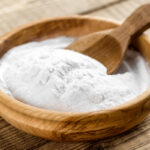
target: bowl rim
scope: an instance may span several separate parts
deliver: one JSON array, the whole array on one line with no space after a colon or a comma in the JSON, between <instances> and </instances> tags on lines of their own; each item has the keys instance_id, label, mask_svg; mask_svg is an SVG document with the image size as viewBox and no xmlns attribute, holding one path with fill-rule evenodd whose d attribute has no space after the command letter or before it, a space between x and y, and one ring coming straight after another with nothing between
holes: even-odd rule
<instances>
[{"instance_id":1,"label":"bowl rim","mask_svg":"<svg viewBox=\"0 0 150 150\"><path fill-rule=\"evenodd\" d=\"M4 104L5 105L15 111L23 114L29 116L41 119L52 120L52 118L56 121L62 121L66 118L71 117L75 118L82 117L88 117L92 115L104 115L110 113L112 114L116 112L117 111L129 109L136 107L140 104L145 103L147 103L147 99L150 99L150 88L149 88L146 90L141 94L133 99L130 100L124 103L117 106L112 107L104 110L93 111L87 112L64 112L52 110L48 110L46 109L40 108L26 104L8 95L1 90L0 91L0 103ZM113 23L119 26L119 24L118 22L111 19L105 19L100 17L86 16L82 16L74 15L72 16L54 17L46 19L43 19L38 21L34 21L18 27L5 34L0 37L0 43L4 42L4 40L5 40L14 34L26 28L33 26L37 24L51 21L55 20L74 19L87 19L95 21L104 21L109 23ZM148 38L148 36L145 37Z\"/></svg>"}]
</instances>

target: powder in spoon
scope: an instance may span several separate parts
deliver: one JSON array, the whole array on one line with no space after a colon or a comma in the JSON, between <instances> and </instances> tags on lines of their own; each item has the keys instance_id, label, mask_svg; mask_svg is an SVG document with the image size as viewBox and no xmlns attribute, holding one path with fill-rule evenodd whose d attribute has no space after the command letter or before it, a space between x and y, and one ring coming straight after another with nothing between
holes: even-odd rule
<instances>
[{"instance_id":1,"label":"powder in spoon","mask_svg":"<svg viewBox=\"0 0 150 150\"><path fill-rule=\"evenodd\" d=\"M40 42L32 42L16 47L12 49L3 56L0 61L0 79L1 85L0 89L2 90L11 96L27 104L46 109L59 111L76 112L85 112L106 109L126 102L134 98L148 88L150 84L149 73L147 65L142 57L138 52L131 50L128 51L126 57L121 66L115 75L107 75L106 67L99 62L89 57L79 53L73 51L67 50L62 49L70 44L73 40L72 38L62 37L58 37L60 38L51 39Z\"/></svg>"}]
</instances>

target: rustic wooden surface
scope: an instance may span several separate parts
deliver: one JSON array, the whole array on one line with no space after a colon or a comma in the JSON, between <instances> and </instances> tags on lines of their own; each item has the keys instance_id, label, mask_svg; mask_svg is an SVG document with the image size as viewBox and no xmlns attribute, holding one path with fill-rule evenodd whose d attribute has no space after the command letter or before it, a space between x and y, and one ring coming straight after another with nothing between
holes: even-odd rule
<instances>
[{"instance_id":1,"label":"rustic wooden surface","mask_svg":"<svg viewBox=\"0 0 150 150\"><path fill-rule=\"evenodd\" d=\"M150 2L150 0L87 0L82 0L78 1L70 0L0 0L0 35L1 35L9 31L13 28L19 25L32 21L49 17L56 16L71 15L75 14L88 15L103 17L117 20L121 21L130 14L133 10L141 5L141 4ZM112 138L101 140L96 142L78 143L61 143L43 140L43 139L32 136L22 132L16 129L7 123L0 117L0 150L30 150L34 149L39 150L104 150L102 149L111 150L150 150L150 116L145 121L136 127L129 131L121 135Z\"/></svg>"}]
</instances>

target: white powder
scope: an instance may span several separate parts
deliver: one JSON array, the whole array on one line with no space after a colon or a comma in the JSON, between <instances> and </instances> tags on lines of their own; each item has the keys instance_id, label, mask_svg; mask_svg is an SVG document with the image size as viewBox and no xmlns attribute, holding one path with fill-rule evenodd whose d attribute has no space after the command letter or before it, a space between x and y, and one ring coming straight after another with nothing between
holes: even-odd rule
<instances>
[{"instance_id":1,"label":"white powder","mask_svg":"<svg viewBox=\"0 0 150 150\"><path fill-rule=\"evenodd\" d=\"M74 40L72 38L62 37L58 37L60 38L46 40L41 42L33 42L16 47L12 49L4 55L0 61L0 81L1 85L0 89L2 90L11 96L23 102L34 106L51 110L75 112L85 112L97 110L101 110L105 109L121 104L134 98L148 88L150 84L149 71L145 62L138 52L131 50L128 51L125 59L120 68L115 75L106 75L106 68L99 62L89 57L73 51L66 50L62 49L69 44Z\"/></svg>"}]
</instances>

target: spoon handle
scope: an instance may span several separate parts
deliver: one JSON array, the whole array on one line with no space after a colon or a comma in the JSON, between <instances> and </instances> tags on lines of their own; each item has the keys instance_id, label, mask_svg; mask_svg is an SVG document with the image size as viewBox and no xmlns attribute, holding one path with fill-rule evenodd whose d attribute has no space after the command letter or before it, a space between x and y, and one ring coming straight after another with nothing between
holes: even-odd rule
<instances>
[{"instance_id":1,"label":"spoon handle","mask_svg":"<svg viewBox=\"0 0 150 150\"><path fill-rule=\"evenodd\" d=\"M119 27L120 34L125 34L131 37L130 39L132 40L133 39L140 35L143 32L150 27L150 4L146 4L144 5L143 5L134 11L124 22L121 26L122 27Z\"/></svg>"}]
</instances>

